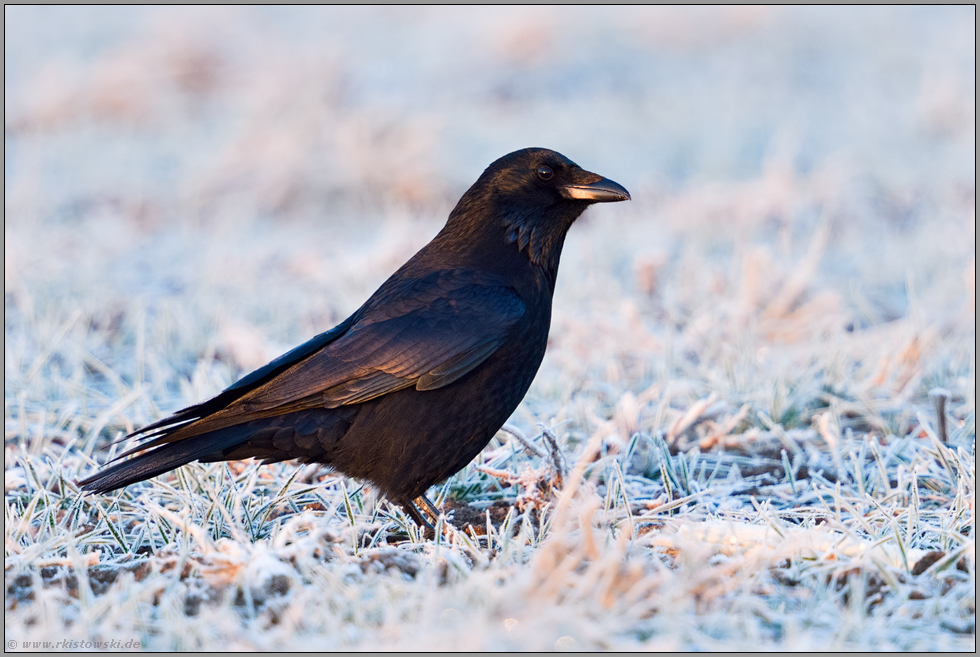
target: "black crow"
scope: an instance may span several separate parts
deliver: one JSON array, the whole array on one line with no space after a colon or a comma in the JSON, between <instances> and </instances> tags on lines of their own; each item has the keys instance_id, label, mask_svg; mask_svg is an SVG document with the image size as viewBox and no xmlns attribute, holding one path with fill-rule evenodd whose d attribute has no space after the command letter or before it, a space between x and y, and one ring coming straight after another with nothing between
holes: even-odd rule
<instances>
[{"instance_id":1,"label":"black crow","mask_svg":"<svg viewBox=\"0 0 980 657\"><path fill-rule=\"evenodd\" d=\"M550 325L553 294L562 247L569 227L591 203L625 201L631 197L623 186L583 169L556 151L531 147L507 155L492 163L459 201L440 233L399 269L348 319L246 376L215 397L133 432L144 442L80 483L84 490L101 493L141 481L194 461L209 462L256 457L267 463L291 459L325 464L341 473L373 482L392 501L402 505L417 524L426 524L413 502L431 486L460 470L483 449L521 402L544 357Z\"/></svg>"}]
</instances>

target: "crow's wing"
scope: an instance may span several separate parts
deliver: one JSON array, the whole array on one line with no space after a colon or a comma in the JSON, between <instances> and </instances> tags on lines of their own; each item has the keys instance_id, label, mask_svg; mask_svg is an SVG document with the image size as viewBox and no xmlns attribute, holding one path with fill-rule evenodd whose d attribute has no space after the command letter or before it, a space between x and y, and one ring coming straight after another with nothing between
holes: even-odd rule
<instances>
[{"instance_id":1,"label":"crow's wing","mask_svg":"<svg viewBox=\"0 0 980 657\"><path fill-rule=\"evenodd\" d=\"M152 437L179 425L198 420L225 408L252 390L266 383L290 367L302 361L345 333L352 323L353 317L331 329L318 335L238 380L216 396L201 403L187 407L165 418L141 428L126 436L128 438L135 436Z\"/></svg>"},{"instance_id":2,"label":"crow's wing","mask_svg":"<svg viewBox=\"0 0 980 657\"><path fill-rule=\"evenodd\" d=\"M311 399L319 406L331 407L360 402L410 386L425 390L445 386L463 376L489 357L507 338L510 330L524 313L525 307L512 288L504 285L481 285L471 272L449 271L431 275L400 291L400 300L379 299L339 338L261 387L244 396L241 402L247 412L265 410Z\"/></svg>"},{"instance_id":3,"label":"crow's wing","mask_svg":"<svg viewBox=\"0 0 980 657\"><path fill-rule=\"evenodd\" d=\"M257 419L312 408L329 408L358 403L413 386L421 390L431 390L451 384L481 364L505 342L525 311L524 303L503 279L465 270L438 271L418 279L400 279L396 285L384 286L348 321L297 348L247 376L210 401L184 410L137 433L151 440L126 454ZM229 400L215 408L223 396Z\"/></svg>"}]
</instances>

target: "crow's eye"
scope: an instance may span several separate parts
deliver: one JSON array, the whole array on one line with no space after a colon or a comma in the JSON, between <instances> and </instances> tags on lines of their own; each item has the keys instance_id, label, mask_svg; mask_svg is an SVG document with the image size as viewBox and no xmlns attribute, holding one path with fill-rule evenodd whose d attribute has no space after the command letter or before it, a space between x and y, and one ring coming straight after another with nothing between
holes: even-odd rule
<instances>
[{"instance_id":1,"label":"crow's eye","mask_svg":"<svg viewBox=\"0 0 980 657\"><path fill-rule=\"evenodd\" d=\"M537 175L543 180L550 180L553 176L553 170L549 167L543 165L537 168Z\"/></svg>"}]
</instances>

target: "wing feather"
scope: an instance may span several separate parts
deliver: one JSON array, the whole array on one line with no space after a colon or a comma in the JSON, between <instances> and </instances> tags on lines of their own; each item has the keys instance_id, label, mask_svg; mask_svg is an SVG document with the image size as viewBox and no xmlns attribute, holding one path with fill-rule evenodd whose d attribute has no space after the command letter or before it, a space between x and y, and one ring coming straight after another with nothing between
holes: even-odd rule
<instances>
[{"instance_id":1,"label":"wing feather","mask_svg":"<svg viewBox=\"0 0 980 657\"><path fill-rule=\"evenodd\" d=\"M501 279L463 269L433 272L419 279L399 279L396 286L384 285L361 309L342 324L282 356L240 380L212 400L188 408L134 433L150 439L124 455L250 421L310 408L329 408L360 403L413 386L421 390L433 390L453 383L483 363L508 340L526 310L516 291Z\"/></svg>"}]
</instances>

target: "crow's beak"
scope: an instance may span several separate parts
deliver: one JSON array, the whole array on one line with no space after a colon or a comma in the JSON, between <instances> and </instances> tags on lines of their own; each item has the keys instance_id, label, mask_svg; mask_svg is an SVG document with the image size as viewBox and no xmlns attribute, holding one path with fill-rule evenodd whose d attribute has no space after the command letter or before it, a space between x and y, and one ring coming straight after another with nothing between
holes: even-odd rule
<instances>
[{"instance_id":1,"label":"crow's beak","mask_svg":"<svg viewBox=\"0 0 980 657\"><path fill-rule=\"evenodd\" d=\"M599 202L618 202L632 199L629 192L619 184L609 179L599 177L596 181L588 183L567 184L562 188L565 196L570 199L586 201L594 203Z\"/></svg>"}]
</instances>

